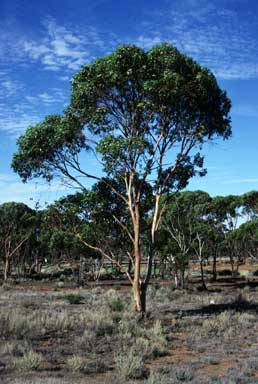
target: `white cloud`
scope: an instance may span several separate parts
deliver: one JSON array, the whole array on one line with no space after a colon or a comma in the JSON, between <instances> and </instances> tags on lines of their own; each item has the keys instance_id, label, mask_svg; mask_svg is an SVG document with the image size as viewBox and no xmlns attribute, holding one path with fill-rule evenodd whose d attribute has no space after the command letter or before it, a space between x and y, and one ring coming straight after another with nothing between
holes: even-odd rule
<instances>
[{"instance_id":1,"label":"white cloud","mask_svg":"<svg viewBox=\"0 0 258 384\"><path fill-rule=\"evenodd\" d=\"M0 99L5 99L15 95L22 90L23 90L24 86L19 80L13 78L7 70L5 70L0 71L0 85L1 83L0 92Z\"/></svg>"},{"instance_id":2,"label":"white cloud","mask_svg":"<svg viewBox=\"0 0 258 384\"><path fill-rule=\"evenodd\" d=\"M232 179L226 180L222 183L227 184L235 184L250 183L250 184L253 183L258 183L258 178L241 178L239 179Z\"/></svg>"},{"instance_id":3,"label":"white cloud","mask_svg":"<svg viewBox=\"0 0 258 384\"><path fill-rule=\"evenodd\" d=\"M45 91L34 96L30 95L25 96L25 99L30 103L34 105L42 105L42 103L47 105L54 104L63 103L63 104L68 101L67 94L62 89L56 88L50 88L47 93L46 91Z\"/></svg>"},{"instance_id":4,"label":"white cloud","mask_svg":"<svg viewBox=\"0 0 258 384\"><path fill-rule=\"evenodd\" d=\"M62 81L68 82L72 80L72 78L68 76L58 76L58 79Z\"/></svg>"},{"instance_id":5,"label":"white cloud","mask_svg":"<svg viewBox=\"0 0 258 384\"><path fill-rule=\"evenodd\" d=\"M82 34L69 27L59 25L54 19L50 18L43 21L46 36L40 40L22 40L20 44L22 52L35 62L40 61L45 69L53 71L66 70L77 70L90 59L89 48L103 48L104 44L97 31L93 28L89 28L87 33Z\"/></svg>"},{"instance_id":6,"label":"white cloud","mask_svg":"<svg viewBox=\"0 0 258 384\"><path fill-rule=\"evenodd\" d=\"M145 32L141 32L135 40L129 39L147 49L154 43L161 41L169 42L178 47L178 49L191 56L197 61L211 69L217 77L225 80L258 78L258 63L257 59L258 55L257 34L258 24L255 18L247 13L240 16L234 7L228 5L220 6L213 3L208 3L202 0L196 1L187 1L180 4L176 1L173 7L165 12L153 13L148 14L142 25Z\"/></svg>"},{"instance_id":7,"label":"white cloud","mask_svg":"<svg viewBox=\"0 0 258 384\"><path fill-rule=\"evenodd\" d=\"M141 35L137 38L136 44L139 45L145 49L149 49L153 46L161 43L162 41L162 40L159 36L149 37Z\"/></svg>"},{"instance_id":8,"label":"white cloud","mask_svg":"<svg viewBox=\"0 0 258 384\"><path fill-rule=\"evenodd\" d=\"M28 112L21 111L17 112L11 108L6 108L8 109L3 111L0 107L0 131L6 132L10 137L16 138L22 133L23 133L28 126L34 125L40 122L43 117L34 111L26 111Z\"/></svg>"},{"instance_id":9,"label":"white cloud","mask_svg":"<svg viewBox=\"0 0 258 384\"><path fill-rule=\"evenodd\" d=\"M1 193L0 200L0 204L9 201L23 202L28 205L34 208L36 204L43 208L46 201L49 203L68 193L70 190L62 184L57 182L49 184L45 183L30 182L25 184L20 181L19 178L14 175L10 174L0 174L0 187Z\"/></svg>"}]
</instances>

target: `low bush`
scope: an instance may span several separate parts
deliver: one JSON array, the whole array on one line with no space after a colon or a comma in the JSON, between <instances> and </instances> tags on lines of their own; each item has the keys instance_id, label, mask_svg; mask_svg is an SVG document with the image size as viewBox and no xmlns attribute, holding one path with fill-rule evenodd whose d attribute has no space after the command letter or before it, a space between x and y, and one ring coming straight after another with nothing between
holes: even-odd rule
<instances>
[{"instance_id":1,"label":"low bush","mask_svg":"<svg viewBox=\"0 0 258 384\"><path fill-rule=\"evenodd\" d=\"M168 376L161 373L160 372L151 370L149 375L148 380L145 381L145 384L170 384L171 382Z\"/></svg>"},{"instance_id":2,"label":"low bush","mask_svg":"<svg viewBox=\"0 0 258 384\"><path fill-rule=\"evenodd\" d=\"M84 296L83 296L79 294L67 294L62 296L62 299L66 300L71 304L81 304L83 301L84 300Z\"/></svg>"},{"instance_id":3,"label":"low bush","mask_svg":"<svg viewBox=\"0 0 258 384\"><path fill-rule=\"evenodd\" d=\"M140 374L144 367L143 363L143 359L141 353L136 353L135 347L134 349L133 347L129 349L130 350L125 349L115 356L115 363L116 369L121 376L126 379L130 379L134 378L139 377Z\"/></svg>"},{"instance_id":4,"label":"low bush","mask_svg":"<svg viewBox=\"0 0 258 384\"><path fill-rule=\"evenodd\" d=\"M175 370L175 376L178 381L183 382L188 382L192 381L194 376L193 371L192 369L188 368L180 368Z\"/></svg>"},{"instance_id":5,"label":"low bush","mask_svg":"<svg viewBox=\"0 0 258 384\"><path fill-rule=\"evenodd\" d=\"M83 370L85 365L84 361L82 357L77 355L73 355L67 359L67 366L69 370L75 373L75 372L79 372Z\"/></svg>"},{"instance_id":6,"label":"low bush","mask_svg":"<svg viewBox=\"0 0 258 384\"><path fill-rule=\"evenodd\" d=\"M109 302L109 306L112 311L116 311L121 312L124 310L125 306L125 305L121 300L120 298L116 298L118 299L114 299Z\"/></svg>"},{"instance_id":7,"label":"low bush","mask_svg":"<svg viewBox=\"0 0 258 384\"><path fill-rule=\"evenodd\" d=\"M41 354L37 353L32 350L30 350L30 351L24 354L23 357L19 358L14 361L14 366L19 369L21 369L38 370L43 360L43 358Z\"/></svg>"}]
</instances>

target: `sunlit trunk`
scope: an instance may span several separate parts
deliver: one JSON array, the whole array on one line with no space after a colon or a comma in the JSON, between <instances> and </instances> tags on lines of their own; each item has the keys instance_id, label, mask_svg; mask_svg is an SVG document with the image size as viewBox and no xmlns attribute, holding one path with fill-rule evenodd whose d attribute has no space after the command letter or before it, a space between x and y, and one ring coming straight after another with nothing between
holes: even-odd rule
<instances>
[{"instance_id":1,"label":"sunlit trunk","mask_svg":"<svg viewBox=\"0 0 258 384\"><path fill-rule=\"evenodd\" d=\"M7 255L5 260L4 275L4 281L7 281L9 276L10 276L10 270L11 266L10 261L8 256Z\"/></svg>"}]
</instances>

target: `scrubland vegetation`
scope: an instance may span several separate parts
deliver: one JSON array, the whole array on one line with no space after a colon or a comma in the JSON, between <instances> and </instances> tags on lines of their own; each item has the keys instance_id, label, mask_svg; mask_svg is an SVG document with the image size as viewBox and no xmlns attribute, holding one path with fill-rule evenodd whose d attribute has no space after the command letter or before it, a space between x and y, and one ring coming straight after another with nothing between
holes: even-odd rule
<instances>
[{"instance_id":1,"label":"scrubland vegetation","mask_svg":"<svg viewBox=\"0 0 258 384\"><path fill-rule=\"evenodd\" d=\"M93 288L69 291L69 297L79 295L81 303L71 304L67 299L66 288L45 291L41 291L42 285L36 283L24 292L24 286L19 284L1 288L0 309L0 342L1 382L6 383L111 383L179 383L183 382L200 383L258 383L257 327L258 293L257 288L233 289L205 292L198 292L194 290L182 291L175 290L171 285L151 285L149 294L152 305L152 310L145 319L138 319L131 310L132 301L130 293L127 288L119 285L114 289Z\"/></svg>"}]
</instances>

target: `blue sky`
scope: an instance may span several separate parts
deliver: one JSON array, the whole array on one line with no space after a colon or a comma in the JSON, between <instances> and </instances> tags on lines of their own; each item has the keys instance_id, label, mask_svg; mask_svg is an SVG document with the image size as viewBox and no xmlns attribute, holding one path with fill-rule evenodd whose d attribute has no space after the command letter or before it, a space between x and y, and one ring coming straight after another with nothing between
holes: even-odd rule
<instances>
[{"instance_id":1,"label":"blue sky","mask_svg":"<svg viewBox=\"0 0 258 384\"><path fill-rule=\"evenodd\" d=\"M68 192L58 181L54 181L52 187L41 181L23 184L10 168L11 159L16 147L16 139L27 127L40 121L46 114L61 113L69 99L70 81L73 75L82 65L114 50L116 46L125 43L132 43L147 49L160 42L169 42L214 72L222 88L227 90L233 106L231 111L233 136L230 140L210 145L205 149L205 163L208 169L208 174L205 178L192 180L188 188L206 190L212 195L238 194L257 189L258 181L258 2L245 0L216 0L212 1L198 0L171 1L161 0L130 0L126 1L110 0L37 0L1 0L0 7L0 194L0 203L7 201L22 201L33 206L38 199L42 207L45 201L50 201Z\"/></svg>"}]
</instances>

